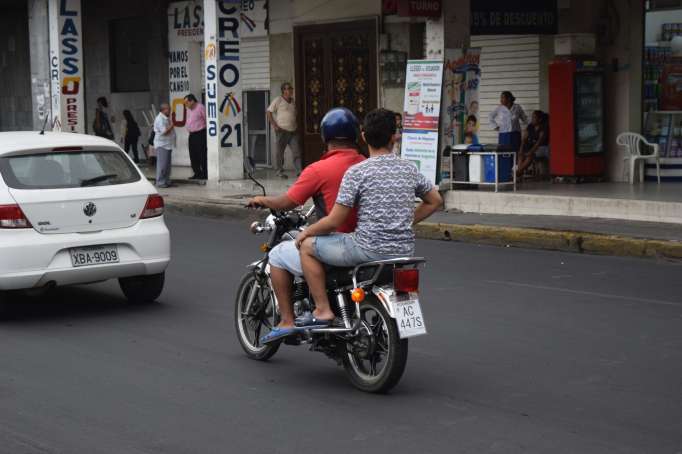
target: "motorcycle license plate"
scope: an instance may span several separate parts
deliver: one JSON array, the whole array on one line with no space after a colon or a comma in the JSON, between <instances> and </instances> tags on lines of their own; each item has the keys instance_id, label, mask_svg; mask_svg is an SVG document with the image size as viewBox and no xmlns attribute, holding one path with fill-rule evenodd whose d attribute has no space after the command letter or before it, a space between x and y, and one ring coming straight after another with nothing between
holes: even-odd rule
<instances>
[{"instance_id":1,"label":"motorcycle license plate","mask_svg":"<svg viewBox=\"0 0 682 454\"><path fill-rule=\"evenodd\" d=\"M417 293L397 295L392 298L392 302L398 328L400 338L407 338L426 334L427 333Z\"/></svg>"},{"instance_id":2,"label":"motorcycle license plate","mask_svg":"<svg viewBox=\"0 0 682 454\"><path fill-rule=\"evenodd\" d=\"M77 267L93 265L100 265L120 262L119 261L118 250L116 245L106 245L102 246L98 246L79 248L74 248L70 249L71 259L73 267Z\"/></svg>"}]
</instances>

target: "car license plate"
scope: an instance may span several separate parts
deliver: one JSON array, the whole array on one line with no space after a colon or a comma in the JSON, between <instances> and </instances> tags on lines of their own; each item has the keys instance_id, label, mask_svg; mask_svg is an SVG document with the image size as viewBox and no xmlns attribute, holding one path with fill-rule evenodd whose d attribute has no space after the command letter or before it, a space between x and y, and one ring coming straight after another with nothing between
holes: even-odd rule
<instances>
[{"instance_id":1,"label":"car license plate","mask_svg":"<svg viewBox=\"0 0 682 454\"><path fill-rule=\"evenodd\" d=\"M392 302L399 332L400 338L407 338L422 335L427 333L424 318L422 314L420 304L416 293L410 293L392 297Z\"/></svg>"},{"instance_id":2,"label":"car license plate","mask_svg":"<svg viewBox=\"0 0 682 454\"><path fill-rule=\"evenodd\" d=\"M101 246L96 246L70 249L71 260L73 267L77 267L106 264L117 263L119 262L118 250L116 245L103 245Z\"/></svg>"}]
</instances>

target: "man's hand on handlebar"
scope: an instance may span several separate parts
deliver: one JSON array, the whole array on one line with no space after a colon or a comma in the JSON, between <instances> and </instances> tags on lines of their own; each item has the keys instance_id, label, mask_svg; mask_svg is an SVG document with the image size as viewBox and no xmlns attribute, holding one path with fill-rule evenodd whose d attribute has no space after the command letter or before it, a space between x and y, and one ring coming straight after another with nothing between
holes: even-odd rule
<instances>
[{"instance_id":1,"label":"man's hand on handlebar","mask_svg":"<svg viewBox=\"0 0 682 454\"><path fill-rule=\"evenodd\" d=\"M253 209L267 208L267 206L265 202L265 197L261 196L257 196L247 201L246 208L255 208Z\"/></svg>"}]
</instances>

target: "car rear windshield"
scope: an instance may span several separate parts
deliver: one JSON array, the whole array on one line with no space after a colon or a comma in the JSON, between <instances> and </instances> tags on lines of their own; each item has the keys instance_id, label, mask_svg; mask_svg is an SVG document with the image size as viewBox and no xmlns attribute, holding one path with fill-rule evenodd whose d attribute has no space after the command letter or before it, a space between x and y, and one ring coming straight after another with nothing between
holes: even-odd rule
<instances>
[{"instance_id":1,"label":"car rear windshield","mask_svg":"<svg viewBox=\"0 0 682 454\"><path fill-rule=\"evenodd\" d=\"M19 189L47 189L113 185L129 183L141 180L140 174L131 162L119 150L104 150L84 151L72 151L41 153L27 155L7 156L0 158L0 171L7 185L12 188Z\"/></svg>"}]
</instances>

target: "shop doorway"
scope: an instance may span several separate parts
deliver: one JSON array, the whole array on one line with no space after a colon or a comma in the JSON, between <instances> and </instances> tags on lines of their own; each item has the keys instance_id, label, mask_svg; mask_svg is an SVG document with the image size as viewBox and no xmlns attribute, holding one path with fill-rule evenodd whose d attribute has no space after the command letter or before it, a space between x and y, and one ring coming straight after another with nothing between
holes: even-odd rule
<instances>
[{"instance_id":1,"label":"shop doorway","mask_svg":"<svg viewBox=\"0 0 682 454\"><path fill-rule=\"evenodd\" d=\"M294 31L296 80L295 95L297 105L299 129L302 145L304 166L317 161L322 154L323 146L319 129L320 122L325 113L332 107L346 107L353 111L362 122L365 113L377 107L377 76L376 72L377 24L376 20L367 20L339 23L295 27Z\"/></svg>"},{"instance_id":2,"label":"shop doorway","mask_svg":"<svg viewBox=\"0 0 682 454\"><path fill-rule=\"evenodd\" d=\"M258 166L267 167L271 165L271 159L268 145L270 142L270 129L268 126L266 118L266 111L269 104L269 91L265 90L251 90L243 92L245 110L244 113L244 125L246 141L246 156L250 156Z\"/></svg>"},{"instance_id":3,"label":"shop doorway","mask_svg":"<svg viewBox=\"0 0 682 454\"><path fill-rule=\"evenodd\" d=\"M682 30L682 8L672 9L656 2L648 3L648 7L645 14L645 26L643 70L643 97L642 101L643 123L643 134L648 142L659 144L661 181L682 181ZM656 165L652 159L646 162L645 174L647 181L657 181Z\"/></svg>"}]
</instances>

